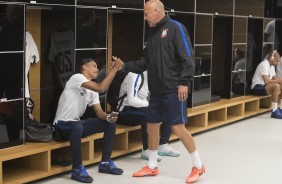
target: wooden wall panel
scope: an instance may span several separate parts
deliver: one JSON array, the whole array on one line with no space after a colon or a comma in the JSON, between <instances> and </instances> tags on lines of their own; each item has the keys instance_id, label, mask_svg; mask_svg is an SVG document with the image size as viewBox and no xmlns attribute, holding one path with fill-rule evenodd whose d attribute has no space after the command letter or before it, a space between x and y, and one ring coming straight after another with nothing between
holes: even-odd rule
<instances>
[{"instance_id":1,"label":"wooden wall panel","mask_svg":"<svg viewBox=\"0 0 282 184\"><path fill-rule=\"evenodd\" d=\"M35 103L35 107L33 113L34 117L38 120L40 121L40 67L41 63L39 60L39 62L35 64L31 64L29 72L29 82L31 98L33 99ZM30 9L26 9L26 30L31 33L36 44L39 52L39 57L41 57L41 10Z\"/></svg>"},{"instance_id":2,"label":"wooden wall panel","mask_svg":"<svg viewBox=\"0 0 282 184\"><path fill-rule=\"evenodd\" d=\"M32 90L30 91L30 95L33 100L35 104L35 106L33 110L33 113L32 113L35 119L39 121L40 121L40 91L39 89L37 90Z\"/></svg>"}]
</instances>

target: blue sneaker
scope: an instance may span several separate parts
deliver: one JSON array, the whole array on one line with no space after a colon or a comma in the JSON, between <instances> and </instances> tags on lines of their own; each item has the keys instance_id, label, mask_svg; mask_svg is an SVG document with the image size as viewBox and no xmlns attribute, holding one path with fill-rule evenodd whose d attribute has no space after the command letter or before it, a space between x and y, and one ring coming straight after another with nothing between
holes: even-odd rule
<instances>
[{"instance_id":1,"label":"blue sneaker","mask_svg":"<svg viewBox=\"0 0 282 184\"><path fill-rule=\"evenodd\" d=\"M275 110L275 111L271 113L271 118L282 119L282 114L280 109L279 109Z\"/></svg>"},{"instance_id":2,"label":"blue sneaker","mask_svg":"<svg viewBox=\"0 0 282 184\"><path fill-rule=\"evenodd\" d=\"M72 170L71 179L75 180L79 182L86 183L91 183L93 182L93 178L90 176L89 175L86 170L84 166L82 164L79 168L75 169Z\"/></svg>"},{"instance_id":3,"label":"blue sneaker","mask_svg":"<svg viewBox=\"0 0 282 184\"><path fill-rule=\"evenodd\" d=\"M106 173L110 174L119 175L123 174L123 170L117 167L111 159L109 162L101 164L103 163L100 162L98 171L101 173Z\"/></svg>"}]
</instances>

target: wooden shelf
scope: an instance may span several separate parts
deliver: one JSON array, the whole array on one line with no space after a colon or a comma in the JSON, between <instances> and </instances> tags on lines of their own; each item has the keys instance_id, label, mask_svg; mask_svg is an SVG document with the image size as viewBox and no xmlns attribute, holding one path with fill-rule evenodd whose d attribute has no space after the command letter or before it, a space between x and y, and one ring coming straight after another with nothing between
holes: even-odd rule
<instances>
[{"instance_id":1,"label":"wooden shelf","mask_svg":"<svg viewBox=\"0 0 282 184\"><path fill-rule=\"evenodd\" d=\"M32 169L22 168L12 168L10 169L6 169L4 173L3 174L3 183L23 183L34 180L39 179L43 177L46 177L47 172Z\"/></svg>"},{"instance_id":2,"label":"wooden shelf","mask_svg":"<svg viewBox=\"0 0 282 184\"><path fill-rule=\"evenodd\" d=\"M140 143L139 141L137 144L137 141L134 145L130 145L132 146L128 148L128 149L129 154L130 152L134 152L142 149L143 147Z\"/></svg>"},{"instance_id":3,"label":"wooden shelf","mask_svg":"<svg viewBox=\"0 0 282 184\"><path fill-rule=\"evenodd\" d=\"M230 115L228 116L227 117L227 121L231 121L231 122L239 120L243 117L242 116Z\"/></svg>"},{"instance_id":4,"label":"wooden shelf","mask_svg":"<svg viewBox=\"0 0 282 184\"><path fill-rule=\"evenodd\" d=\"M186 126L187 130L192 134L202 132L206 130L206 127L202 127L192 126Z\"/></svg>"},{"instance_id":5,"label":"wooden shelf","mask_svg":"<svg viewBox=\"0 0 282 184\"><path fill-rule=\"evenodd\" d=\"M36 180L71 170L71 166L66 167L51 165L51 157L61 157L70 159L70 146L69 142L56 142L54 141L50 143L26 143L25 145L7 149L0 150L0 172L0 179L1 179L0 183L24 183ZM222 99L217 102L193 108L192 109L188 108L188 123L184 125L192 134L201 132L218 127L255 115L272 110L271 109L271 97L269 96L260 97L256 96L244 96L232 99ZM129 127L127 126L117 125L116 135L112 155L113 158L137 151L142 149L141 134L141 126ZM82 151L83 163L86 165L93 164L99 162L102 156L103 140L103 133L98 133L82 139ZM173 133L169 140L176 140L178 139Z\"/></svg>"},{"instance_id":6,"label":"wooden shelf","mask_svg":"<svg viewBox=\"0 0 282 184\"><path fill-rule=\"evenodd\" d=\"M235 121L242 118L243 114L243 104L237 104L239 105L235 105L233 106L227 107L227 121Z\"/></svg>"},{"instance_id":7,"label":"wooden shelf","mask_svg":"<svg viewBox=\"0 0 282 184\"><path fill-rule=\"evenodd\" d=\"M139 128L138 130L136 130L128 132L128 148L129 150L137 148L140 146L140 140L142 140L141 132Z\"/></svg>"},{"instance_id":8,"label":"wooden shelf","mask_svg":"<svg viewBox=\"0 0 282 184\"><path fill-rule=\"evenodd\" d=\"M50 172L55 174L65 172L63 171L67 171L70 170L72 166L63 166L55 165L51 165L51 169Z\"/></svg>"}]
</instances>

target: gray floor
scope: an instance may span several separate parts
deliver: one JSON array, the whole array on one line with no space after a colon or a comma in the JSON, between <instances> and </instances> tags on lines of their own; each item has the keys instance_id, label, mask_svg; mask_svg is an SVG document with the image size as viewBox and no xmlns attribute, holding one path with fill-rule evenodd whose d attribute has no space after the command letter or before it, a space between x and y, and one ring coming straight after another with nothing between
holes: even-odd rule
<instances>
[{"instance_id":1,"label":"gray floor","mask_svg":"<svg viewBox=\"0 0 282 184\"><path fill-rule=\"evenodd\" d=\"M262 115L251 118L219 128L195 135L194 136L201 158L206 167L206 173L200 179L198 183L203 184L282 184L282 173L281 169L282 163L282 120L270 119L270 112ZM99 184L105 184L109 183L120 184L183 184L191 168L191 159L179 140L169 144L173 147L183 153L179 158L173 158L165 157L159 164L159 175L155 177L133 178L132 173L138 170L147 163L139 158L141 153L138 153L117 159L115 159L116 164L126 171L122 176L116 176L97 173L97 165L87 167L89 174L94 177L94 183ZM79 184L77 182L70 180L70 173L66 173L35 182L42 184L46 183L51 184L64 183L73 184Z\"/></svg>"}]
</instances>

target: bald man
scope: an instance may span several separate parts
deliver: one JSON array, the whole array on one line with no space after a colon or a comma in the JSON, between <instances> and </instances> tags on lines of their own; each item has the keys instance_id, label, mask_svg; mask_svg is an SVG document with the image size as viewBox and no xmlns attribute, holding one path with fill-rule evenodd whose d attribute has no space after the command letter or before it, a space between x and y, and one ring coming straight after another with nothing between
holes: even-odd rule
<instances>
[{"instance_id":1,"label":"bald man","mask_svg":"<svg viewBox=\"0 0 282 184\"><path fill-rule=\"evenodd\" d=\"M262 96L267 95L272 95L272 109L271 118L282 119L282 98L280 101L280 108L277 107L278 105L279 94L281 93L282 85L282 78L277 77L276 75L275 68L278 64L280 59L280 55L276 50L272 50L265 60L260 63L257 67L254 75L252 80L252 84L251 88L254 95Z\"/></svg>"},{"instance_id":2,"label":"bald man","mask_svg":"<svg viewBox=\"0 0 282 184\"><path fill-rule=\"evenodd\" d=\"M189 35L186 28L180 23L165 15L165 8L161 1L155 0L149 0L144 7L144 18L150 28L149 35L143 57L139 60L125 63L125 69L135 73L141 73L148 69L148 81L149 91L151 92L148 110L148 120L147 127L149 147L149 164L133 174L134 177L155 176L158 174L157 159L159 140L159 130L161 122L169 123L172 130L182 142L187 150L190 154L193 161L192 173L187 177L186 182L189 183L196 182L201 174L205 173L205 168L202 163L196 148L194 140L191 135L187 130L184 125L187 121L187 105L188 89L194 76L195 69L194 56L194 52L192 48Z\"/></svg>"}]
</instances>

